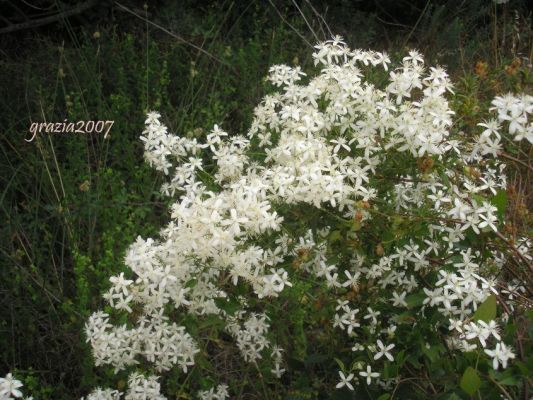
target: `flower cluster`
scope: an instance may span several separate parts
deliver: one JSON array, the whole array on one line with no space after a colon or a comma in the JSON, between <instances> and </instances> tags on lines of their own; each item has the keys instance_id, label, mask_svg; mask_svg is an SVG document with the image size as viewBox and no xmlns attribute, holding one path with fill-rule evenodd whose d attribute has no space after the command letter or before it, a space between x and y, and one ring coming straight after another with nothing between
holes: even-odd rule
<instances>
[{"instance_id":1,"label":"flower cluster","mask_svg":"<svg viewBox=\"0 0 533 400\"><path fill-rule=\"evenodd\" d=\"M80 399L83 400L118 400L122 399L127 400L166 400L167 398L160 393L161 387L156 376L150 376L146 377L141 374L134 372L128 377L128 389L126 393L123 393L117 390L96 388L85 398Z\"/></svg>"},{"instance_id":2,"label":"flower cluster","mask_svg":"<svg viewBox=\"0 0 533 400\"><path fill-rule=\"evenodd\" d=\"M115 327L109 323L109 314L98 312L92 315L86 325L87 340L91 343L96 365L107 364L113 365L117 371L138 363L136 357L141 355L154 364L157 371L165 371L176 365L186 373L189 366L194 364L194 354L199 351L192 337L185 332L185 328L174 323L167 323L168 317L160 314L139 318L137 328L130 329L125 325Z\"/></svg>"},{"instance_id":3,"label":"flower cluster","mask_svg":"<svg viewBox=\"0 0 533 400\"><path fill-rule=\"evenodd\" d=\"M83 400L120 400L122 395L122 393L117 390L107 389L95 388L87 397L80 399Z\"/></svg>"},{"instance_id":4,"label":"flower cluster","mask_svg":"<svg viewBox=\"0 0 533 400\"><path fill-rule=\"evenodd\" d=\"M177 322L188 316L220 319L247 363L269 362L273 376L280 378L284 374L282 348L274 343L273 332L276 322L264 311L251 311L239 293L247 293L257 307L266 299L274 301L293 289L296 279L310 280L316 288L330 292L336 308L330 319L350 344L354 361L351 368L341 367L337 388L353 389L361 382L386 388L403 376L384 377L380 369L407 349L396 338L416 326L428 334L438 327L450 330L445 341L451 351L473 351L479 342L484 350L479 356L491 358L494 370L516 357L500 336L500 318L480 319L475 312L491 300L503 283L497 279L507 255L489 242L482 251L476 247L476 238L500 235L504 211L495 199L506 187L505 165L498 160L503 133L500 124L507 120L513 140L533 139L528 117L533 108L531 96L503 96L493 101L499 119L480 123L484 132L473 140L454 128L447 93L453 93L449 77L441 67L426 67L422 55L413 50L394 68L386 53L349 49L340 37L317 45L313 58L320 73L310 77L300 69L282 65L270 68L268 80L280 91L266 96L255 109L253 122L246 136L229 134L216 125L204 140L170 134L157 112L149 112L143 134L146 161L169 177L161 191L172 197L171 220L161 231L158 239L138 239L129 249L124 262L132 272L111 277L111 287L104 297L113 309L130 316L130 323L116 327L107 313L95 312L85 326L97 365L109 364L120 370L138 364L141 356L160 373L176 366L186 374L199 350L195 340ZM147 393L161 400L157 378L131 374L126 399L136 399ZM200 399L224 399L230 395L226 385L197 393ZM524 240L513 250L530 260L530 245ZM389 237L380 239L374 227L390 226ZM354 297L363 287L367 296L354 302ZM240 310L228 311L224 304L240 304ZM432 315L432 325L424 324L424 315ZM100 398L110 399L119 395L111 391ZM417 312L421 319L413 321L410 312ZM485 347L496 339L494 351ZM370 77L381 76L378 85Z\"/></svg>"},{"instance_id":5,"label":"flower cluster","mask_svg":"<svg viewBox=\"0 0 533 400\"><path fill-rule=\"evenodd\" d=\"M533 96L523 94L520 96L515 96L511 94L508 94L504 96L497 96L492 102L493 107L492 110L496 110L498 114L498 123L508 123L508 131L515 141L520 141L526 139L529 143L533 144L533 126L528 118L533 112ZM498 137L498 127L496 126L491 132Z\"/></svg>"},{"instance_id":6,"label":"flower cluster","mask_svg":"<svg viewBox=\"0 0 533 400\"><path fill-rule=\"evenodd\" d=\"M228 398L229 396L228 390L228 386L223 384L217 386L215 391L215 388L212 388L206 391L199 391L198 394L198 398L201 400L224 400Z\"/></svg>"},{"instance_id":7,"label":"flower cluster","mask_svg":"<svg viewBox=\"0 0 533 400\"><path fill-rule=\"evenodd\" d=\"M268 317L264 314L260 315L253 314L244 322L244 326L242 329L238 321L243 318L245 313L242 311L233 316L229 316L227 319L227 331L235 338L238 347L245 360L250 362L254 362L262 357L261 354L262 350L270 346L269 342L265 335L268 331L269 326L267 322Z\"/></svg>"}]
</instances>

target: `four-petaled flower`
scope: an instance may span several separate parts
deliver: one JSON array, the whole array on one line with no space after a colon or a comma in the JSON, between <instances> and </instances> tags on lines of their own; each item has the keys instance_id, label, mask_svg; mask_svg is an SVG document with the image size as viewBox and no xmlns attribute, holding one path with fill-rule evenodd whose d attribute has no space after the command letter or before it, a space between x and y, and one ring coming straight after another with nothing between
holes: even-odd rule
<instances>
[{"instance_id":1,"label":"four-petaled flower","mask_svg":"<svg viewBox=\"0 0 533 400\"><path fill-rule=\"evenodd\" d=\"M486 349L484 350L486 354L493 358L493 367L496 371L501 363L503 368L507 368L507 363L509 359L515 359L515 354L508 348L507 348L503 342L498 342L494 350L490 350Z\"/></svg>"},{"instance_id":2,"label":"four-petaled flower","mask_svg":"<svg viewBox=\"0 0 533 400\"><path fill-rule=\"evenodd\" d=\"M353 391L354 390L353 386L350 382L352 381L354 377L354 373L350 373L347 377L342 371L339 371L340 380L338 384L336 386L337 389L341 388L345 386L349 388L349 389Z\"/></svg>"},{"instance_id":3,"label":"four-petaled flower","mask_svg":"<svg viewBox=\"0 0 533 400\"><path fill-rule=\"evenodd\" d=\"M378 339L377 342L377 346L379 347L379 351L374 355L374 360L377 360L383 356L385 356L390 362L394 361L394 357L392 355L389 351L393 349L395 346L395 344L392 344L385 346L382 341Z\"/></svg>"},{"instance_id":4,"label":"four-petaled flower","mask_svg":"<svg viewBox=\"0 0 533 400\"><path fill-rule=\"evenodd\" d=\"M371 366L369 365L367 365L366 371L363 371L359 372L359 375L366 378L367 385L370 385L371 383L372 378L378 378L380 375L380 373L376 372L372 372Z\"/></svg>"}]
</instances>

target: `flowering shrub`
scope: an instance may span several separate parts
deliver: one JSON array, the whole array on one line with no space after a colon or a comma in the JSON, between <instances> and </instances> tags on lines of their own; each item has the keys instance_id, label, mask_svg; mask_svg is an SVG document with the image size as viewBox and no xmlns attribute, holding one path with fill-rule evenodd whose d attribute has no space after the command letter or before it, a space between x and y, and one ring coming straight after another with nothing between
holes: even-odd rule
<instances>
[{"instance_id":1,"label":"flowering shrub","mask_svg":"<svg viewBox=\"0 0 533 400\"><path fill-rule=\"evenodd\" d=\"M525 328L516 325L527 303L524 282L510 280L503 269L507 262L518 262L531 273L531 240L511 237L505 232L506 185L505 164L497 157L507 138L527 146L533 143L532 125L533 97L508 95L493 99L492 117L479 123L477 132L464 133L455 129L446 93L453 94L451 82L442 67L426 67L421 54L412 50L395 68L385 53L349 49L339 37L316 46L313 58L318 71L314 76L284 65L271 67L268 79L279 91L266 96L256 109L248 135L230 135L217 125L205 138L171 135L156 112L149 113L142 137L147 162L169 178L160 190L175 200L170 209L171 219L156 239L139 237L130 247L124 262L130 270L110 279L112 286L104 296L111 308L93 313L85 327L93 352L96 365L111 365L117 374L129 373L126 392L97 389L86 399L165 399L160 382L172 372L195 375L194 379L176 377L202 400L239 397L253 368L253 384L264 399L273 388L291 388L293 397L355 391L369 398L455 398L480 391L493 398L518 396L520 375L527 374L524 343L513 338ZM232 374L220 359L238 367Z\"/></svg>"}]
</instances>

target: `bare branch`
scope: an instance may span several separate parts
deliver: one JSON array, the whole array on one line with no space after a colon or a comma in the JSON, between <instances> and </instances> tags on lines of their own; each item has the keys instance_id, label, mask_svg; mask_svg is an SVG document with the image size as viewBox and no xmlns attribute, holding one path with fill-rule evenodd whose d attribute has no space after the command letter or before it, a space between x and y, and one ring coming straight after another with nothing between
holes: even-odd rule
<instances>
[{"instance_id":1,"label":"bare branch","mask_svg":"<svg viewBox=\"0 0 533 400\"><path fill-rule=\"evenodd\" d=\"M216 61L232 69L232 66L227 63L219 58L200 47L186 40L180 36L173 32L172 32L165 28L151 21L136 13L127 7L116 1L115 0L115 4L121 9L133 15L151 25L166 33L184 43L192 47Z\"/></svg>"},{"instance_id":2,"label":"bare branch","mask_svg":"<svg viewBox=\"0 0 533 400\"><path fill-rule=\"evenodd\" d=\"M50 16L37 19L31 20L21 23L13 24L1 29L0 30L0 34L10 33L22 30L35 28L41 26L56 22L63 19L70 17L74 15L80 14L93 7L98 3L98 0L89 0L73 7Z\"/></svg>"}]
</instances>

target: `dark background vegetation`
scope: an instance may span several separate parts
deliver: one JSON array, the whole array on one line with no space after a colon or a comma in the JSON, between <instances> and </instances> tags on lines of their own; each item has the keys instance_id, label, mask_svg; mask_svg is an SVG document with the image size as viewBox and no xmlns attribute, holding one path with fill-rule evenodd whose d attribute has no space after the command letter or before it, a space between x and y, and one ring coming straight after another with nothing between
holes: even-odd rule
<instances>
[{"instance_id":1,"label":"dark background vegetation","mask_svg":"<svg viewBox=\"0 0 533 400\"><path fill-rule=\"evenodd\" d=\"M0 376L14 369L37 398L74 399L88 392L92 386L105 382L105 372L95 368L83 335L83 322L94 311L102 307L101 293L108 287L108 277L122 270L125 249L138 236L157 235L157 227L167 220L166 200L157 193L162 178L142 162L142 143L138 140L147 110L159 109L169 127L179 134L210 129L216 122L232 133L245 133L255 106L267 90L263 78L273 63L300 64L305 70L311 67L311 45L339 33L350 46L388 51L395 60L411 48L422 50L429 62L446 65L457 85L458 96L453 105L475 121L481 104L501 90L521 91L528 83L531 54L531 20L526 1L514 0L500 6L488 0L411 1L407 0L327 1L155 1L146 3L139 1L5 1L0 1L0 279ZM115 120L109 140L100 135L39 135L32 143L25 142L31 122L65 121L91 120ZM520 194L529 183L518 181L516 190Z\"/></svg>"}]
</instances>

